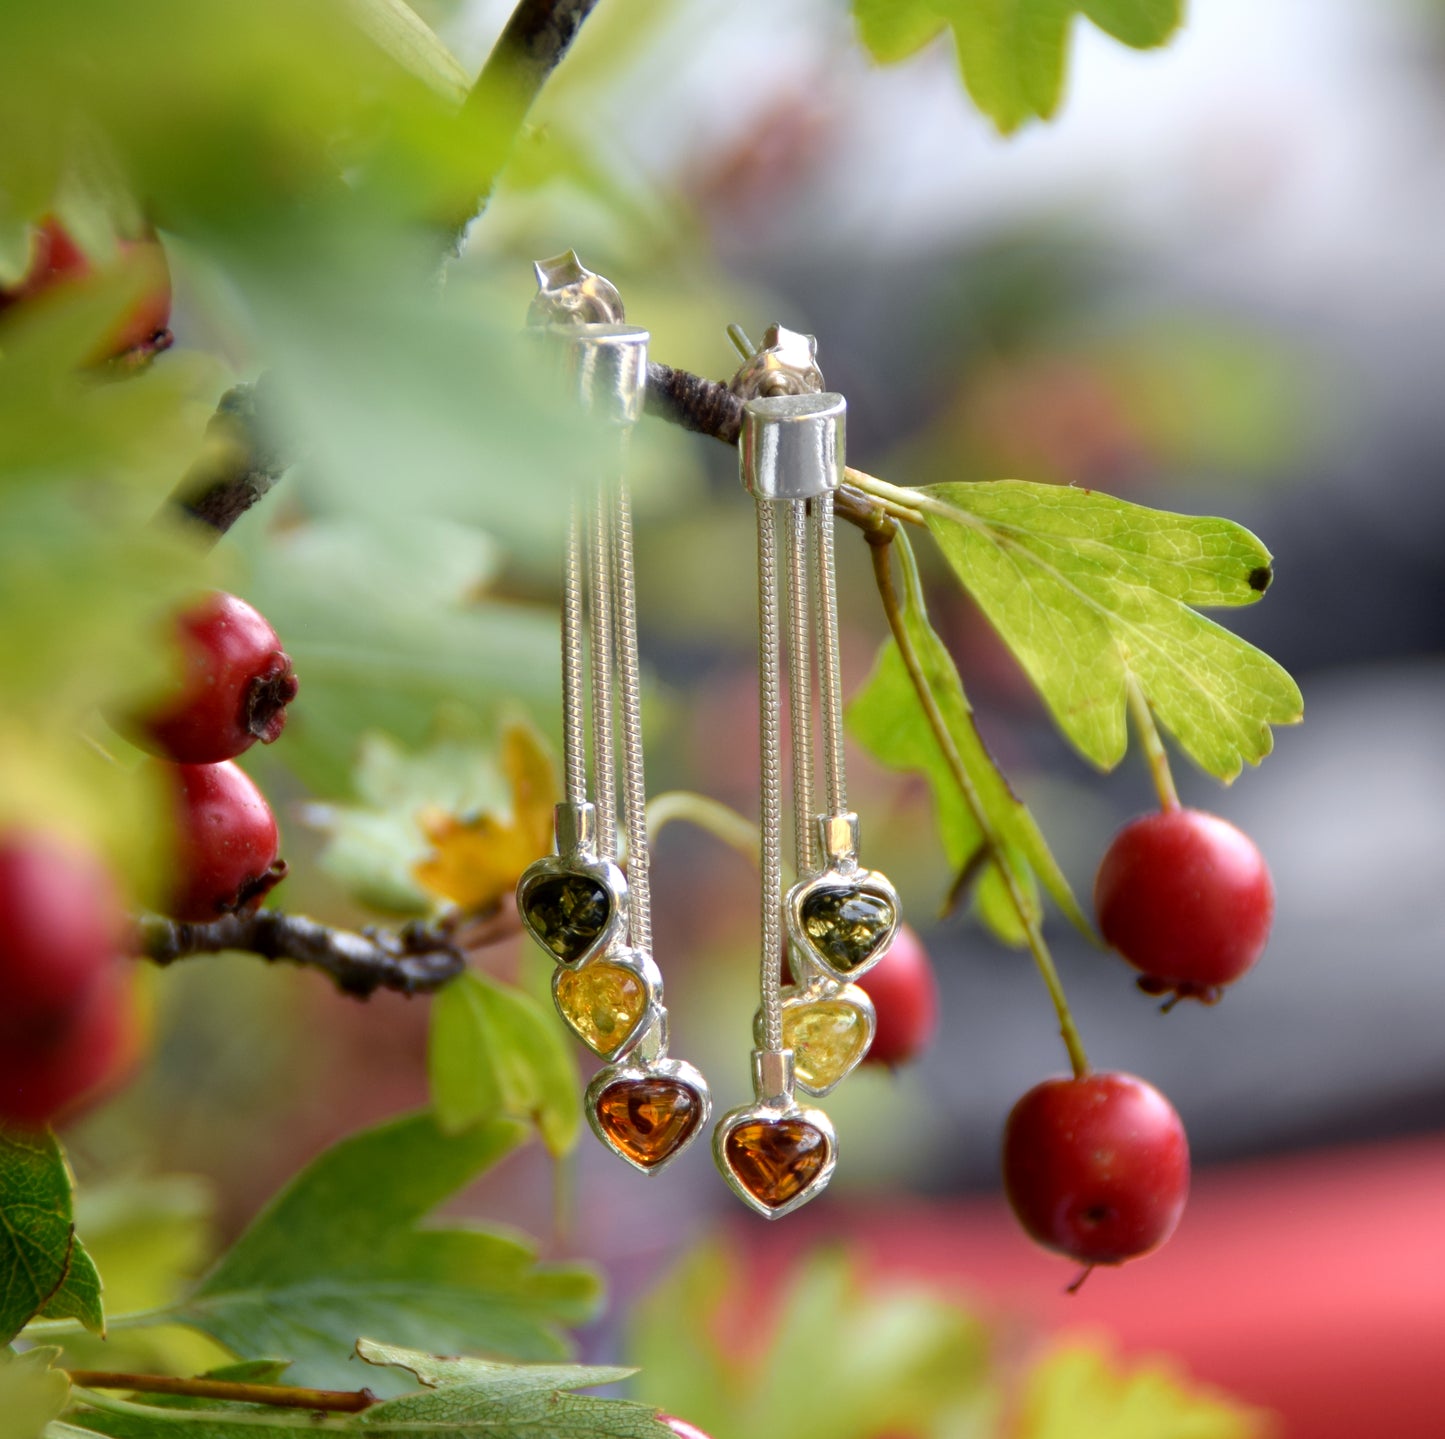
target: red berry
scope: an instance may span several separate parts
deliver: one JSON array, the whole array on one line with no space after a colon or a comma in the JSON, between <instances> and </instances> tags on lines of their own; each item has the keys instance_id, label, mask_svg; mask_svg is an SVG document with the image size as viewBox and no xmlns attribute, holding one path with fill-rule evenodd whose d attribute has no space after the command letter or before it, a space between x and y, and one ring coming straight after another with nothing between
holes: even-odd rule
<instances>
[{"instance_id":1,"label":"red berry","mask_svg":"<svg viewBox=\"0 0 1445 1439\"><path fill-rule=\"evenodd\" d=\"M95 363L129 354L152 355L169 347L172 341L169 328L172 295L169 270L163 247L152 235L137 239L123 239L119 242L120 264L137 269L143 280L143 294L96 348ZM24 277L12 288L0 288L0 311L92 274L95 266L58 219L48 216L37 225L33 238L30 265Z\"/></svg>"},{"instance_id":2,"label":"red berry","mask_svg":"<svg viewBox=\"0 0 1445 1439\"><path fill-rule=\"evenodd\" d=\"M659 1422L669 1429L681 1439L708 1439L710 1438L695 1426L685 1421L669 1415L659 1413L657 1417Z\"/></svg>"},{"instance_id":3,"label":"red berry","mask_svg":"<svg viewBox=\"0 0 1445 1439\"><path fill-rule=\"evenodd\" d=\"M75 1112L84 1102L94 1100L116 1083L134 1063L140 1053L142 1029L132 976L117 964L104 971L80 1004L53 1023L35 1023L8 1037L0 1047L0 1120L24 1127L37 1127Z\"/></svg>"},{"instance_id":4,"label":"red berry","mask_svg":"<svg viewBox=\"0 0 1445 1439\"><path fill-rule=\"evenodd\" d=\"M214 591L177 618L178 641L185 660L180 692L157 712L136 722L142 744L181 764L212 764L237 756L258 740L271 744L285 728L286 707L298 692L298 681L273 629L260 613L234 595Z\"/></svg>"},{"instance_id":5,"label":"red berry","mask_svg":"<svg viewBox=\"0 0 1445 1439\"><path fill-rule=\"evenodd\" d=\"M912 928L903 924L882 959L856 982L871 997L877 1014L877 1028L865 1062L894 1066L913 1060L928 1046L937 1027L938 997L932 966L924 945Z\"/></svg>"},{"instance_id":6,"label":"red berry","mask_svg":"<svg viewBox=\"0 0 1445 1439\"><path fill-rule=\"evenodd\" d=\"M1274 892L1268 868L1251 839L1217 816L1190 809L1172 809L1145 815L1126 826L1111 843L1096 878L1094 895L1099 927L1105 939L1144 976L1138 982L1145 992L1217 1001L1222 988L1249 971L1266 946L1273 916Z\"/></svg>"},{"instance_id":7,"label":"red berry","mask_svg":"<svg viewBox=\"0 0 1445 1439\"><path fill-rule=\"evenodd\" d=\"M1015 1104L1006 1124L1003 1143L1003 1178L1008 1201L1024 1229L1038 1243L1087 1265L1116 1264L1149 1252L1170 1238L1183 1211L1189 1184L1189 1148L1182 1122L1165 1097L1146 1082L1125 1073L1106 1073L1077 1078L1055 1077L1036 1085Z\"/></svg>"},{"instance_id":8,"label":"red berry","mask_svg":"<svg viewBox=\"0 0 1445 1439\"><path fill-rule=\"evenodd\" d=\"M232 762L210 765L181 765L173 768L179 790L177 863L167 910L174 919L202 924L257 905L266 893L286 875L286 865L277 859L279 840L277 823L262 793L248 776Z\"/></svg>"},{"instance_id":9,"label":"red berry","mask_svg":"<svg viewBox=\"0 0 1445 1439\"><path fill-rule=\"evenodd\" d=\"M94 855L42 833L13 830L0 839L0 1049L22 1027L56 1022L84 999L122 952L127 919L109 872Z\"/></svg>"}]
</instances>

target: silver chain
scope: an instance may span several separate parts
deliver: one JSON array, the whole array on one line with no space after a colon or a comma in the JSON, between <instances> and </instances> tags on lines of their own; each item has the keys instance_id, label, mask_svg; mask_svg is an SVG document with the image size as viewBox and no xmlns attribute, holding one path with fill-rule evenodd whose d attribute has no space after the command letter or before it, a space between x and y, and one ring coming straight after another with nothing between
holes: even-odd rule
<instances>
[{"instance_id":1,"label":"silver chain","mask_svg":"<svg viewBox=\"0 0 1445 1439\"><path fill-rule=\"evenodd\" d=\"M788 504L789 582L789 638L788 677L790 707L795 865L800 877L811 873L814 867L814 767L811 692L813 682L810 625L810 557L808 502L796 499Z\"/></svg>"},{"instance_id":2,"label":"silver chain","mask_svg":"<svg viewBox=\"0 0 1445 1439\"><path fill-rule=\"evenodd\" d=\"M632 946L651 954L650 863L646 817L646 790L643 761L640 670L639 666L630 496L625 473L626 436L623 440L623 463L611 495L613 507L612 545L615 586L615 620L621 703L623 800L627 838L627 872Z\"/></svg>"},{"instance_id":3,"label":"silver chain","mask_svg":"<svg viewBox=\"0 0 1445 1439\"><path fill-rule=\"evenodd\" d=\"M590 649L592 692L592 731L598 846L600 856L615 859L618 853L616 827L616 784L613 735L614 721L612 567L612 527L607 478L603 480L594 492L590 522L589 583L591 644Z\"/></svg>"},{"instance_id":4,"label":"silver chain","mask_svg":"<svg viewBox=\"0 0 1445 1439\"><path fill-rule=\"evenodd\" d=\"M829 813L835 815L847 813L842 694L834 549L834 496L829 492L815 498L813 518L817 533L819 683L824 733L825 763Z\"/></svg>"},{"instance_id":5,"label":"silver chain","mask_svg":"<svg viewBox=\"0 0 1445 1439\"><path fill-rule=\"evenodd\" d=\"M775 1053L782 1049L781 964L782 960L781 889L781 831L782 823L779 659L781 640L778 595L777 537L775 507L771 500L757 499L759 606L759 665L761 796L761 993L764 1021L764 1049Z\"/></svg>"},{"instance_id":6,"label":"silver chain","mask_svg":"<svg viewBox=\"0 0 1445 1439\"><path fill-rule=\"evenodd\" d=\"M586 728L586 710L584 695L585 638L584 633L582 506L574 499L569 520L562 614L562 645L564 748L566 799L569 805L580 806L587 801Z\"/></svg>"}]
</instances>

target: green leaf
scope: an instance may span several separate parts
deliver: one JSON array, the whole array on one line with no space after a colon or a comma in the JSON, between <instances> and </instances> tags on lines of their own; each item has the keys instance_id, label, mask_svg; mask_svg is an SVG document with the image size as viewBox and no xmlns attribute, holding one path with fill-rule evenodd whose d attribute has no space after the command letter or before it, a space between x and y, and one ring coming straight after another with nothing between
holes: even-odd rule
<instances>
[{"instance_id":1,"label":"green leaf","mask_svg":"<svg viewBox=\"0 0 1445 1439\"><path fill-rule=\"evenodd\" d=\"M931 726L895 641L891 637L882 647L870 678L848 708L847 720L854 737L878 760L891 768L922 773L931 785L938 826L949 863L959 876L977 872L976 906L981 919L1006 943L1022 944L1025 936L998 869L999 860L985 856L984 837ZM924 680L942 715L961 762L1003 847L1002 862L1009 865L1035 919L1039 918L1036 876L1067 917L1085 934L1093 933L1031 812L1014 794L980 737L962 683L948 650L929 623L916 561L906 537L900 533L893 542L901 563L904 626L919 660Z\"/></svg>"},{"instance_id":2,"label":"green leaf","mask_svg":"<svg viewBox=\"0 0 1445 1439\"><path fill-rule=\"evenodd\" d=\"M52 1367L61 1352L58 1348L44 1347L18 1354L0 1349L0 1439L40 1439L47 1423L61 1413L67 1403L70 1385L64 1371Z\"/></svg>"},{"instance_id":3,"label":"green leaf","mask_svg":"<svg viewBox=\"0 0 1445 1439\"><path fill-rule=\"evenodd\" d=\"M524 1359L556 1359L568 1351L558 1327L583 1322L593 1316L600 1291L594 1274L578 1266L538 1266L533 1246L514 1235L475 1229L418 1229L416 1224L438 1204L514 1150L527 1137L524 1125L500 1119L448 1137L430 1113L418 1113L352 1136L322 1154L274 1199L189 1297L164 1317L203 1330L240 1357L280 1356L291 1359L296 1383L346 1388L356 1377L348 1359L363 1331L446 1352L479 1351Z\"/></svg>"},{"instance_id":4,"label":"green leaf","mask_svg":"<svg viewBox=\"0 0 1445 1439\"><path fill-rule=\"evenodd\" d=\"M0 1130L0 1343L9 1343L24 1325L54 1302L61 1304L57 1317L76 1317L96 1331L103 1327L98 1281L93 1265L74 1237L72 1181L64 1156L54 1136L48 1130L33 1134ZM73 1267L78 1275L74 1288L67 1290L67 1282Z\"/></svg>"},{"instance_id":5,"label":"green leaf","mask_svg":"<svg viewBox=\"0 0 1445 1439\"><path fill-rule=\"evenodd\" d=\"M321 1416L252 1405L209 1402L203 1409L151 1402L100 1400L105 1410L71 1416L80 1433L101 1433L119 1439L293 1439L306 1434L341 1434L376 1439L586 1439L672 1439L672 1431L659 1422L654 1409L634 1402L577 1395L568 1391L624 1380L631 1370L558 1365L516 1366L477 1360L440 1359L428 1353L361 1340L355 1353L369 1364L404 1370L428 1387L370 1407L358 1414ZM349 1388L361 1387L353 1364Z\"/></svg>"},{"instance_id":6,"label":"green leaf","mask_svg":"<svg viewBox=\"0 0 1445 1439\"><path fill-rule=\"evenodd\" d=\"M581 1126L580 1082L576 1067L558 1020L531 996L470 970L448 985L435 997L429 1055L431 1086L439 1124L454 1132L501 1114L535 1123L542 1140L554 1157L566 1153L574 1145Z\"/></svg>"},{"instance_id":7,"label":"green leaf","mask_svg":"<svg viewBox=\"0 0 1445 1439\"><path fill-rule=\"evenodd\" d=\"M60 1288L41 1310L41 1317L49 1319L77 1319L86 1329L104 1337L105 1317L102 1296L102 1283L96 1264L77 1236L73 1241L67 1273Z\"/></svg>"},{"instance_id":8,"label":"green leaf","mask_svg":"<svg viewBox=\"0 0 1445 1439\"><path fill-rule=\"evenodd\" d=\"M1028 1380L1018 1439L1259 1439L1271 1429L1264 1416L1217 1394L1190 1388L1165 1367L1155 1363L1125 1369L1096 1350L1073 1344L1058 1348L1033 1370Z\"/></svg>"},{"instance_id":9,"label":"green leaf","mask_svg":"<svg viewBox=\"0 0 1445 1439\"><path fill-rule=\"evenodd\" d=\"M346 0L346 6L358 27L369 36L399 64L444 98L460 106L470 87L469 76L444 43L404 0Z\"/></svg>"},{"instance_id":10,"label":"green leaf","mask_svg":"<svg viewBox=\"0 0 1445 1439\"><path fill-rule=\"evenodd\" d=\"M996 1433L997 1380L990 1376L988 1335L979 1320L964 1309L920 1288L879 1292L864 1283L855 1263L838 1251L814 1252L797 1268L757 1343L748 1345L744 1356L717 1336L728 1331L722 1316L754 1310L742 1292L738 1256L711 1246L693 1256L639 1307L630 1355L641 1367L636 1387L641 1398L716 1435L768 1439L816 1435L834 1439L874 1439L883 1434Z\"/></svg>"},{"instance_id":11,"label":"green leaf","mask_svg":"<svg viewBox=\"0 0 1445 1439\"><path fill-rule=\"evenodd\" d=\"M1183 20L1183 0L853 0L861 38L874 57L886 63L906 58L934 38L946 25L952 29L963 80L972 99L1002 133L1009 134L1029 119L1050 119L1057 109L1064 85L1070 32L1076 15L1085 16L1107 34L1136 50L1164 45Z\"/></svg>"},{"instance_id":12,"label":"green leaf","mask_svg":"<svg viewBox=\"0 0 1445 1439\"><path fill-rule=\"evenodd\" d=\"M936 485L912 491L948 561L1032 679L1063 732L1091 762L1106 770L1117 764L1127 749L1126 708L1130 683L1137 684L1160 722L1203 769L1228 783L1246 762L1257 765L1273 748L1272 725L1295 723L1302 717L1303 697L1286 671L1261 651L1199 614L1192 606L1236 606L1257 602L1272 578L1271 555L1251 532L1225 519L1184 516L1146 508L1091 491L1010 480L989 483Z\"/></svg>"}]
</instances>

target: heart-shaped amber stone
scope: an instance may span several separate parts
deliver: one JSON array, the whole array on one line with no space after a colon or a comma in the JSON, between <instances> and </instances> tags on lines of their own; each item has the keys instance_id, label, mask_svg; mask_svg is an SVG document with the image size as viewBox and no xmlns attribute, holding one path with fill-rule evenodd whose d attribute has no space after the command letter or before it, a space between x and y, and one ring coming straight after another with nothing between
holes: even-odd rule
<instances>
[{"instance_id":1,"label":"heart-shaped amber stone","mask_svg":"<svg viewBox=\"0 0 1445 1439\"><path fill-rule=\"evenodd\" d=\"M795 1075L801 1084L811 1090L825 1090L838 1083L863 1058L869 1039L866 1017L857 1005L841 999L823 999L785 1007L783 1014L783 1045L794 1052Z\"/></svg>"},{"instance_id":2,"label":"heart-shaped amber stone","mask_svg":"<svg viewBox=\"0 0 1445 1439\"><path fill-rule=\"evenodd\" d=\"M629 1159L645 1168L652 1168L672 1155L690 1138L702 1118L703 1108L699 1096L687 1085L671 1078L653 1076L619 1080L603 1089L596 1101L596 1116L609 1141Z\"/></svg>"},{"instance_id":3,"label":"heart-shaped amber stone","mask_svg":"<svg viewBox=\"0 0 1445 1439\"><path fill-rule=\"evenodd\" d=\"M588 1047L600 1055L611 1056L631 1037L648 1007L647 987L636 973L620 965L595 961L577 970L557 970L554 991L557 1006L564 1019Z\"/></svg>"},{"instance_id":4,"label":"heart-shaped amber stone","mask_svg":"<svg viewBox=\"0 0 1445 1439\"><path fill-rule=\"evenodd\" d=\"M743 1122L726 1134L723 1151L731 1171L746 1190L768 1209L781 1208L802 1193L815 1180L826 1164L828 1153L827 1139L819 1130L802 1119L788 1117L772 1120L756 1119Z\"/></svg>"},{"instance_id":5,"label":"heart-shaped amber stone","mask_svg":"<svg viewBox=\"0 0 1445 1439\"><path fill-rule=\"evenodd\" d=\"M524 921L537 939L564 963L572 963L584 956L606 929L611 916L611 899L603 885L589 876L578 874L542 875L525 886L520 902Z\"/></svg>"},{"instance_id":6,"label":"heart-shaped amber stone","mask_svg":"<svg viewBox=\"0 0 1445 1439\"><path fill-rule=\"evenodd\" d=\"M894 906L886 897L861 888L829 885L815 889L803 896L799 910L804 935L818 954L839 973L850 973L867 963L887 939L895 920Z\"/></svg>"}]
</instances>

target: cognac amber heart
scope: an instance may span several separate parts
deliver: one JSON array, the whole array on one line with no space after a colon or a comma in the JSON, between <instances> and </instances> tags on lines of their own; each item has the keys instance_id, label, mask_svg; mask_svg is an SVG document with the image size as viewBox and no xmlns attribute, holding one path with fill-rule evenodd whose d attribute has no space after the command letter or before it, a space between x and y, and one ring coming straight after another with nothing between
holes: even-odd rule
<instances>
[{"instance_id":1,"label":"cognac amber heart","mask_svg":"<svg viewBox=\"0 0 1445 1439\"><path fill-rule=\"evenodd\" d=\"M806 1089L823 1092L840 1082L862 1058L870 1039L867 1017L856 1005L840 999L809 1002L787 1007L783 1011L783 1046L794 1051L795 1077Z\"/></svg>"},{"instance_id":2,"label":"cognac amber heart","mask_svg":"<svg viewBox=\"0 0 1445 1439\"><path fill-rule=\"evenodd\" d=\"M590 1049L603 1056L614 1055L633 1034L648 1008L647 986L636 973L619 965L594 961L579 970L557 970L554 991L557 1006L564 1019Z\"/></svg>"},{"instance_id":3,"label":"cognac amber heart","mask_svg":"<svg viewBox=\"0 0 1445 1439\"><path fill-rule=\"evenodd\" d=\"M572 964L585 955L607 928L611 915L611 899L602 884L584 874L543 875L526 886L521 897L523 919L535 937L559 959Z\"/></svg>"},{"instance_id":4,"label":"cognac amber heart","mask_svg":"<svg viewBox=\"0 0 1445 1439\"><path fill-rule=\"evenodd\" d=\"M826 1137L812 1125L796 1117L771 1120L756 1119L743 1122L727 1134L724 1143L725 1160L742 1186L768 1209L780 1209L802 1193L821 1173L829 1157Z\"/></svg>"},{"instance_id":5,"label":"cognac amber heart","mask_svg":"<svg viewBox=\"0 0 1445 1439\"><path fill-rule=\"evenodd\" d=\"M703 1107L698 1095L688 1086L676 1080L660 1077L623 1079L606 1087L596 1099L596 1116L610 1142L631 1161L647 1169L660 1164L687 1142L702 1119Z\"/></svg>"},{"instance_id":6,"label":"cognac amber heart","mask_svg":"<svg viewBox=\"0 0 1445 1439\"><path fill-rule=\"evenodd\" d=\"M816 952L837 972L846 974L858 969L872 959L893 928L896 916L893 904L885 896L852 886L827 886L817 888L803 896L799 910L804 935Z\"/></svg>"}]
</instances>

